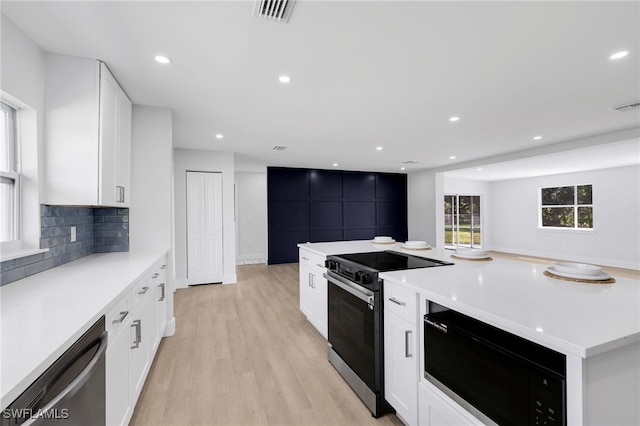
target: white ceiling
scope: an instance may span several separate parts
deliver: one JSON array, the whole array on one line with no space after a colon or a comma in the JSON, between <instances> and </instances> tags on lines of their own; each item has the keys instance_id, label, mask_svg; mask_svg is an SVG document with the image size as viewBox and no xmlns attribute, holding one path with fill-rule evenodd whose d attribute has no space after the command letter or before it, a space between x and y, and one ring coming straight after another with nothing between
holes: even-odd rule
<instances>
[{"instance_id":1,"label":"white ceiling","mask_svg":"<svg viewBox=\"0 0 640 426\"><path fill-rule=\"evenodd\" d=\"M252 17L253 1L177 1L39 2L2 0L1 11L47 52L104 60L134 103L168 107L174 112L174 147L238 152L242 158L270 165L330 168L335 161L340 169L399 172L403 161L418 161L406 170L439 167L639 126L640 111L612 112L607 107L640 98L640 2L571 2L335 1L297 1L288 24ZM152 59L159 53L173 58L173 64L162 67ZM619 50L630 50L629 56L613 62L608 56ZM292 82L285 86L277 81L280 74L290 74ZM447 120L453 114L462 118L454 124ZM272 151L275 145L287 146L286 151ZM215 133L225 134L221 141L214 138Z\"/></svg>"}]
</instances>

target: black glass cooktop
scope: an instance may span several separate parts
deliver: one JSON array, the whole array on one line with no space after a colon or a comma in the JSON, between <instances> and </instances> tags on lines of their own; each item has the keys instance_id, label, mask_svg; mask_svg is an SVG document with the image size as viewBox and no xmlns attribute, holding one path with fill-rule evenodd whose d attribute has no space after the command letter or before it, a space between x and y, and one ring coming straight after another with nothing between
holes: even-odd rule
<instances>
[{"instance_id":1,"label":"black glass cooktop","mask_svg":"<svg viewBox=\"0 0 640 426\"><path fill-rule=\"evenodd\" d=\"M378 272L423 268L448 265L453 263L438 260L425 258L389 251L377 252L358 253L330 256L339 261L342 259L354 264L365 267Z\"/></svg>"}]
</instances>

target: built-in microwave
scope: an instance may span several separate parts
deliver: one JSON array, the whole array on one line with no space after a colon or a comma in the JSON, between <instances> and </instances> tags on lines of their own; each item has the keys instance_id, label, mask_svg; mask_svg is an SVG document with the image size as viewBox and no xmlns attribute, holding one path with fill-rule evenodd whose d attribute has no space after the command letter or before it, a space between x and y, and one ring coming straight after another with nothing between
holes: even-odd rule
<instances>
[{"instance_id":1,"label":"built-in microwave","mask_svg":"<svg viewBox=\"0 0 640 426\"><path fill-rule=\"evenodd\" d=\"M432 302L429 302L428 313L424 317L424 374L426 379L485 423L504 425L566 425L566 357L562 354Z\"/></svg>"}]
</instances>

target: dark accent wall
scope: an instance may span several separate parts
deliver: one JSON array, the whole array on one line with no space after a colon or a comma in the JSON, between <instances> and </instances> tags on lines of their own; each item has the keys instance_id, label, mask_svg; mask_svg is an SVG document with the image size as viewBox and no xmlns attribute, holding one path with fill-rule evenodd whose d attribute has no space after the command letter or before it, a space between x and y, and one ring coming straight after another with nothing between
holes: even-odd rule
<instances>
[{"instance_id":1,"label":"dark accent wall","mask_svg":"<svg viewBox=\"0 0 640 426\"><path fill-rule=\"evenodd\" d=\"M372 239L377 235L391 236L399 242L407 239L407 178L404 174L285 168L268 167L267 172L268 200L268 264L298 262L298 243Z\"/></svg>"},{"instance_id":2,"label":"dark accent wall","mask_svg":"<svg viewBox=\"0 0 640 426\"><path fill-rule=\"evenodd\" d=\"M35 274L61 265L94 253L105 252L120 252L129 250L129 228L128 224L129 208L74 207L41 205L41 229L40 248L48 248L49 251L21 258L1 262L1 286ZM76 242L70 242L71 226L76 226Z\"/></svg>"}]
</instances>

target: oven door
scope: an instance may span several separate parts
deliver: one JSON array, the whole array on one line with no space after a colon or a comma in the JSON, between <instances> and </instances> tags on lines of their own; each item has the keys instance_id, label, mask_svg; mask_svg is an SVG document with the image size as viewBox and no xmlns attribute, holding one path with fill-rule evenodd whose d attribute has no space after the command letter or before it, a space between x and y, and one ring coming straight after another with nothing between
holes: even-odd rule
<instances>
[{"instance_id":1,"label":"oven door","mask_svg":"<svg viewBox=\"0 0 640 426\"><path fill-rule=\"evenodd\" d=\"M363 382L372 390L376 391L376 357L375 320L378 309L375 293L342 277L331 274L324 274L329 283L328 290L328 339L332 348Z\"/></svg>"}]
</instances>

